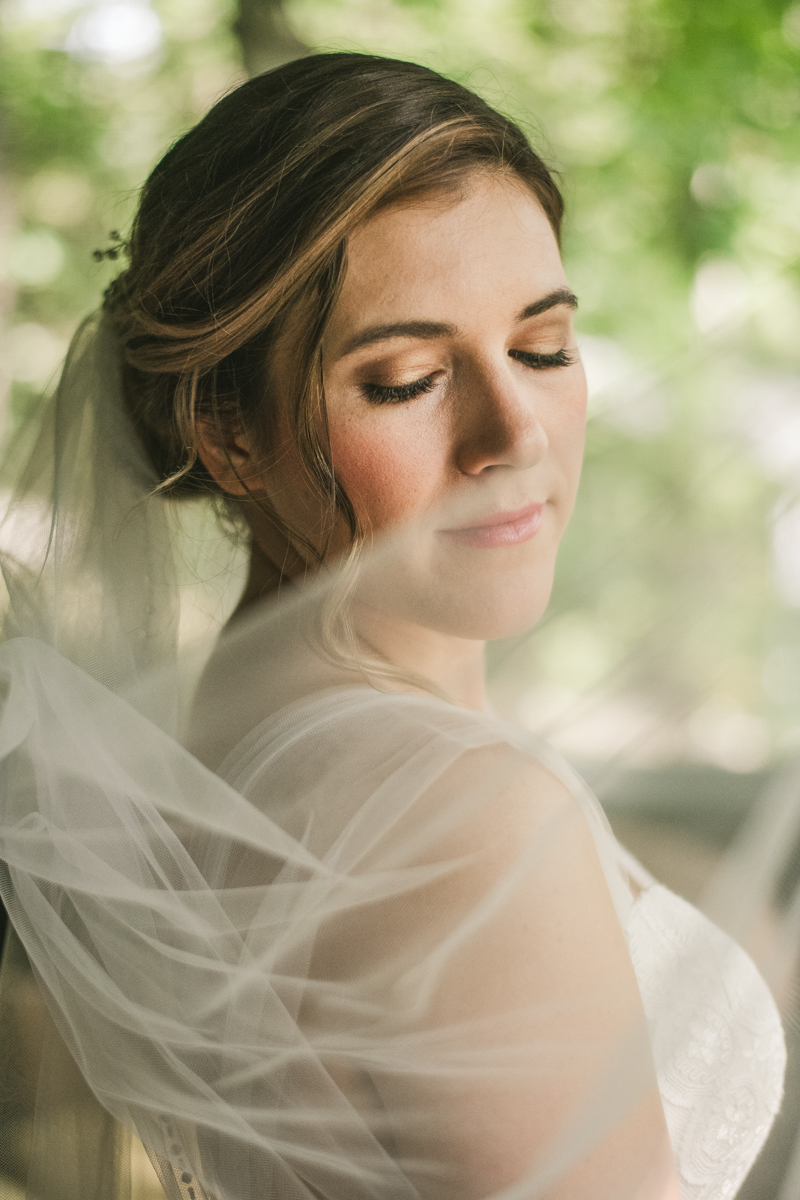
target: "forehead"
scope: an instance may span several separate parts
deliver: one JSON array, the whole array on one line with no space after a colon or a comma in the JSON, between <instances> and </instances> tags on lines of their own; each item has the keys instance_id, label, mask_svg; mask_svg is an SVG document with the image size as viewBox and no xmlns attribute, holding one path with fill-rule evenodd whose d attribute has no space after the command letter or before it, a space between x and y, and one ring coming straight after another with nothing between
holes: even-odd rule
<instances>
[{"instance_id":1,"label":"forehead","mask_svg":"<svg viewBox=\"0 0 800 1200\"><path fill-rule=\"evenodd\" d=\"M515 176L482 174L470 179L459 193L436 194L413 202L395 204L375 214L349 239L347 269L337 314L342 319L362 313L366 304L371 310L394 309L411 303L416 308L479 302L481 297L496 303L498 292L505 294L516 313L522 293L526 303L566 282L554 233L544 212L534 195Z\"/></svg>"}]
</instances>

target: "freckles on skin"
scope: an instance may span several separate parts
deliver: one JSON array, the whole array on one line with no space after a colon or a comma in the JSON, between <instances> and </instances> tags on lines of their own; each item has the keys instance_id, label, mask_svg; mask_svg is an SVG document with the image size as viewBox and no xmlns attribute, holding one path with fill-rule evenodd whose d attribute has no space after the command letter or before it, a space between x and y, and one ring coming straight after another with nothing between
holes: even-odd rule
<instances>
[{"instance_id":1,"label":"freckles on skin","mask_svg":"<svg viewBox=\"0 0 800 1200\"><path fill-rule=\"evenodd\" d=\"M413 205L397 205L374 216L349 241L347 275L322 347L331 456L336 473L366 528L377 529L425 512L451 494L484 497L491 510L519 507L538 499L556 508L559 533L570 511L580 467L586 386L580 364L536 373L509 355L509 350L552 353L574 344L569 307L560 305L520 324L518 313L545 295L568 289L554 235L538 203L521 184L506 177L477 176L462 196L435 196ZM401 335L358 346L365 329L411 321L439 327L439 334ZM430 392L401 402L371 403L364 389L402 387L428 376L433 380Z\"/></svg>"},{"instance_id":2,"label":"freckles on skin","mask_svg":"<svg viewBox=\"0 0 800 1200\"><path fill-rule=\"evenodd\" d=\"M349 415L331 423L330 436L331 457L338 477L365 526L376 531L418 514L429 498L425 482L434 476L447 450L437 444L443 440L441 413L430 413L430 419L423 424L398 411L399 420L391 421L394 414L383 411L376 414L384 418L384 428L377 429L370 423Z\"/></svg>"}]
</instances>

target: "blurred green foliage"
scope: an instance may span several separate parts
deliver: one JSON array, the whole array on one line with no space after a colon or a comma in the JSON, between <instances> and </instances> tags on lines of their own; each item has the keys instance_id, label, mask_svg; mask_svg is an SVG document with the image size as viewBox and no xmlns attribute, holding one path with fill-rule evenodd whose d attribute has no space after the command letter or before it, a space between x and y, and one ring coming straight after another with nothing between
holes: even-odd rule
<instances>
[{"instance_id":1,"label":"blurred green foliage","mask_svg":"<svg viewBox=\"0 0 800 1200\"><path fill-rule=\"evenodd\" d=\"M592 391L584 483L562 554L551 611L533 636L493 649L497 702L554 736L572 754L639 761L691 755L744 771L795 747L800 739L800 215L800 3L767 0L285 0L280 26L314 50L351 49L415 58L465 82L522 123L562 177L570 208L564 249L568 273L580 297L579 328ZM158 0L162 44L137 57L103 62L85 28L97 0L1 0L0 99L3 117L4 357L16 416L50 378L79 316L94 305L115 268L90 256L129 222L137 187L165 146L243 75L232 0ZM257 28L258 0L248 0L242 32Z\"/></svg>"},{"instance_id":2,"label":"blurred green foliage","mask_svg":"<svg viewBox=\"0 0 800 1200\"><path fill-rule=\"evenodd\" d=\"M103 290L118 269L112 261L94 262L93 251L111 246L110 231L128 228L140 184L164 149L197 119L218 96L243 77L230 6L217 0L174 0L159 7L163 41L153 53L125 60L125 45L117 49L89 44L81 53L65 50L72 29L92 8L63 0L13 0L0 5L0 112L2 116L2 198L0 202L0 234L4 247L0 272L0 299L6 322L4 365L11 378L11 419L17 419L52 376L78 319L96 306Z\"/></svg>"}]
</instances>

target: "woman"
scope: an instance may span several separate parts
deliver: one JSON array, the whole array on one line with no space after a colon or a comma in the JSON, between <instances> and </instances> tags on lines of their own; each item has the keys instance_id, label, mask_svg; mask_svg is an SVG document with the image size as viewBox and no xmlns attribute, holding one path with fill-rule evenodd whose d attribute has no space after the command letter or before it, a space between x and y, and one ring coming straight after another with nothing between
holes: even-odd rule
<instances>
[{"instance_id":1,"label":"woman","mask_svg":"<svg viewBox=\"0 0 800 1200\"><path fill-rule=\"evenodd\" d=\"M650 1200L733 1195L764 1140L780 1100L784 1055L779 1019L764 983L736 945L624 858L593 800L550 751L485 713L483 644L529 627L547 606L557 546L573 505L581 463L586 386L571 327L575 305L558 253L562 201L551 175L516 126L464 89L415 64L338 53L297 61L243 85L170 150L147 182L128 248L130 263L74 344L52 415L15 486L5 560L14 632L34 635L4 646L2 893L59 1031L95 1096L144 1142L169 1195L219 1197L580 1197ZM180 574L199 574L197 536L170 524L180 501L212 496L250 548L248 576L236 613L211 654L188 657L188 674L172 664Z\"/></svg>"}]
</instances>

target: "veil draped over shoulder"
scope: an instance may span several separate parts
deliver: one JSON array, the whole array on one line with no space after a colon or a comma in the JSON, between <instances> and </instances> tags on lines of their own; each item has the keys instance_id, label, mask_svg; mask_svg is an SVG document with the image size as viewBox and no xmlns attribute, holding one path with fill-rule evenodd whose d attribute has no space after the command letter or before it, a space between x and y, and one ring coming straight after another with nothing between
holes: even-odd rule
<instances>
[{"instance_id":1,"label":"veil draped over shoulder","mask_svg":"<svg viewBox=\"0 0 800 1200\"><path fill-rule=\"evenodd\" d=\"M608 1011L595 946L622 946L634 903L622 857L596 801L544 744L490 716L461 709L421 690L382 690L320 649L324 614L343 587L334 570L271 600L218 635L236 579L236 551L215 528L202 499L186 519L153 491L156 481L124 413L114 336L100 316L80 329L44 421L17 441L0 536L7 605L0 669L5 695L0 724L0 891L11 920L0 989L0 1055L5 1083L0 1110L0 1176L28 1200L124 1200L145 1195L130 1168L129 1134L141 1139L170 1200L477 1198L567 1195L574 1164L610 1146L592 1195L635 1198L645 1165L614 1158L614 1132L637 1118L654 1070L642 1006ZM576 940L568 980L543 987L534 966L543 944L566 933ZM354 587L379 592L398 579L397 540L374 550ZM580 855L594 907L578 919L562 884ZM492 1113L498 1124L496 1163L475 1148ZM536 918L508 939L508 915L522 899Z\"/></svg>"}]
</instances>

